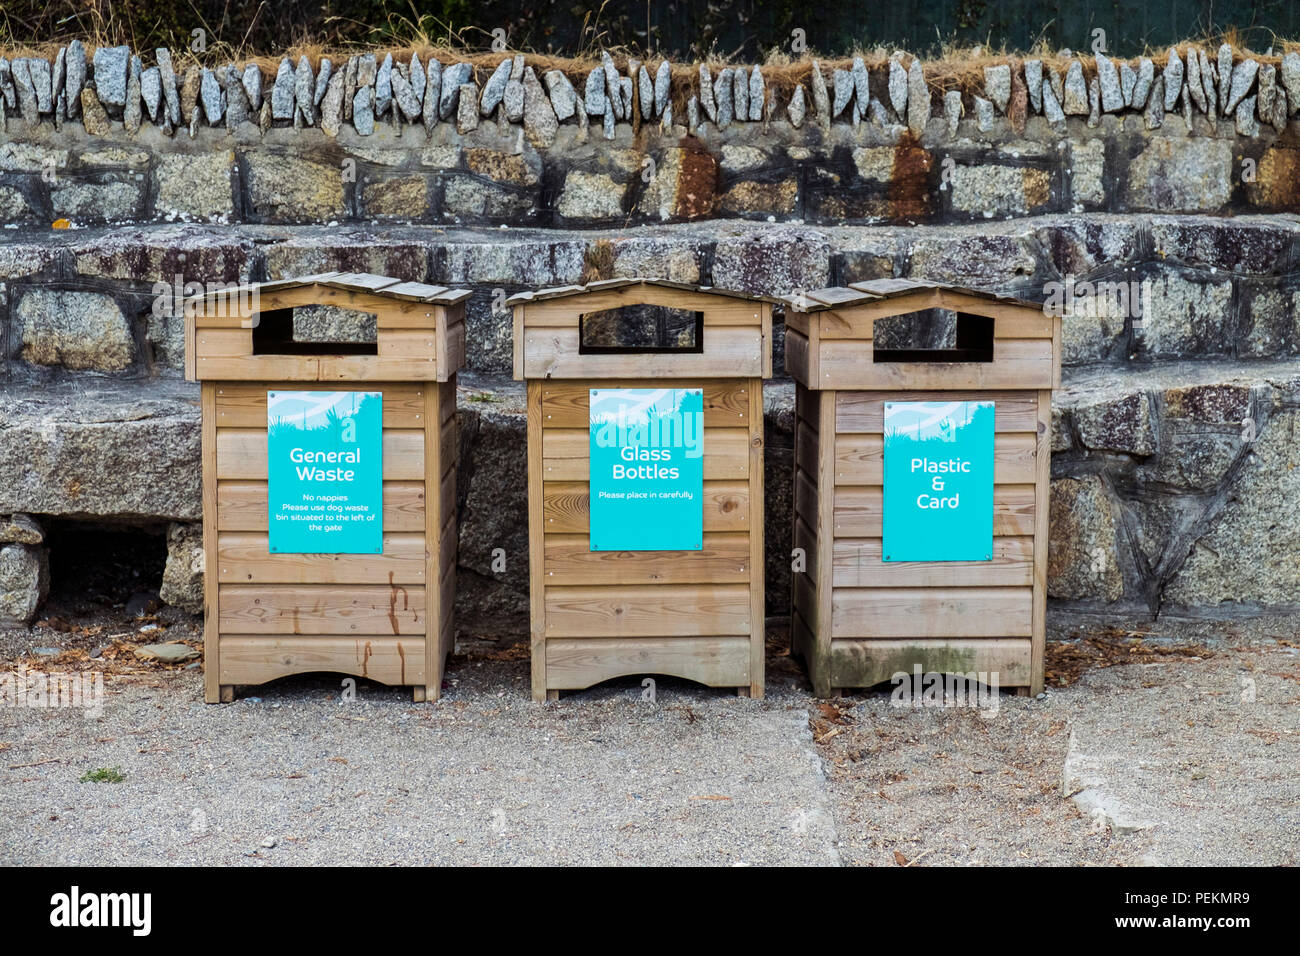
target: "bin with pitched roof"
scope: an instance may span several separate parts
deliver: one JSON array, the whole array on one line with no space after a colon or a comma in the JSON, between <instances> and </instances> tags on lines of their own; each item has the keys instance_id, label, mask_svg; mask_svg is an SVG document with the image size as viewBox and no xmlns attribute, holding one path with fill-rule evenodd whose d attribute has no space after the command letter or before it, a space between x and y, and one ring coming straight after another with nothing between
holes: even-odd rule
<instances>
[{"instance_id":1,"label":"bin with pitched roof","mask_svg":"<svg viewBox=\"0 0 1300 956\"><path fill-rule=\"evenodd\" d=\"M336 272L247 286L195 297L186 303L186 377L201 382L205 617L205 695L208 702L233 700L234 688L305 672L334 672L412 688L416 701L438 698L446 657L452 648L456 553L456 377L465 357L464 302L469 292L374 275ZM316 342L295 334L295 309L318 306L374 318L373 342Z\"/></svg>"},{"instance_id":2,"label":"bin with pitched roof","mask_svg":"<svg viewBox=\"0 0 1300 956\"><path fill-rule=\"evenodd\" d=\"M527 382L532 691L537 701L626 675L671 675L757 697L763 693L764 641L763 520L763 380L770 376L771 301L753 296L647 279L620 279L520 294L510 298L514 322L514 376Z\"/></svg>"},{"instance_id":3,"label":"bin with pitched roof","mask_svg":"<svg viewBox=\"0 0 1300 956\"><path fill-rule=\"evenodd\" d=\"M981 681L1037 693L1043 685L1052 390L1060 384L1061 321L1039 305L969 289L903 280L878 280L795 295L787 301L786 367L796 382L796 414L793 545L807 564L793 575L792 649L805 660L816 694L865 687L915 673L978 674Z\"/></svg>"}]
</instances>

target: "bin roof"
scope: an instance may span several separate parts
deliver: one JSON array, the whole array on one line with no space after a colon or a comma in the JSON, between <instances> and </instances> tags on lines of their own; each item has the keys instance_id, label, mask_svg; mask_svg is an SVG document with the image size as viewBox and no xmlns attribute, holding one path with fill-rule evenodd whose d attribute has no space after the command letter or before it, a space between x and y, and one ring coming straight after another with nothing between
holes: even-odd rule
<instances>
[{"instance_id":1,"label":"bin roof","mask_svg":"<svg viewBox=\"0 0 1300 956\"><path fill-rule=\"evenodd\" d=\"M255 291L259 293L280 292L317 285L343 291L392 298L405 301L443 305L453 305L469 297L471 291L411 281L369 273L331 271L306 276L242 285L236 288L226 289L196 295L188 301L213 301Z\"/></svg>"},{"instance_id":2,"label":"bin roof","mask_svg":"<svg viewBox=\"0 0 1300 956\"><path fill-rule=\"evenodd\" d=\"M925 291L939 290L1042 310L1041 304L983 289L977 289L940 282L897 278L887 278L854 283L841 287L834 287L804 292L782 297L782 302L800 312L809 313L855 306Z\"/></svg>"},{"instance_id":3,"label":"bin roof","mask_svg":"<svg viewBox=\"0 0 1300 956\"><path fill-rule=\"evenodd\" d=\"M570 285L517 293L506 300L508 305L517 305L589 293L614 290L637 285L675 289L747 300L781 303L782 299L775 297L655 278L639 277L629 277L594 281L581 285Z\"/></svg>"}]
</instances>

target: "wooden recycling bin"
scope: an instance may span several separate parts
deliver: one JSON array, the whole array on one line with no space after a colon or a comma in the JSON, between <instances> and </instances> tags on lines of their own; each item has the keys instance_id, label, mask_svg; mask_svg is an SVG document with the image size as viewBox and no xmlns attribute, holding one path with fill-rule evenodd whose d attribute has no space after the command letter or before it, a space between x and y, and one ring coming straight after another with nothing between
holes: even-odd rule
<instances>
[{"instance_id":1,"label":"wooden recycling bin","mask_svg":"<svg viewBox=\"0 0 1300 956\"><path fill-rule=\"evenodd\" d=\"M514 318L514 377L527 382L532 689L536 701L628 674L673 675L758 698L764 687L763 379L771 376L771 299L647 279L619 279L516 295L509 300ZM667 431L664 409L679 402L684 430L699 418L703 453L693 460L679 448L666 480L636 462L650 440L630 426L623 435L616 427L654 415L661 438ZM593 409L606 425L593 425ZM652 538L658 550L641 549Z\"/></svg>"},{"instance_id":2,"label":"wooden recycling bin","mask_svg":"<svg viewBox=\"0 0 1300 956\"><path fill-rule=\"evenodd\" d=\"M1037 694L1043 685L1052 389L1059 386L1061 318L1045 314L1042 306L967 289L890 278L797 295L787 300L786 367L797 383L793 544L806 555L806 570L793 576L792 647L804 659L816 694L875 685L900 673L997 674L998 684ZM917 348L898 330L876 324L892 316L909 316L895 323L945 323L955 334L939 348ZM976 457L951 456L952 423L943 408L984 425L968 444ZM960 559L912 560L972 547L983 534L981 549ZM915 403L936 403L938 415L920 416ZM967 488L966 512L959 514L957 488ZM961 475L977 457L990 463ZM890 441L898 451L893 465L886 460ZM920 519L928 533L906 533ZM994 409L977 412L969 403L990 403ZM891 497L885 469L895 482ZM915 428L885 423L910 421Z\"/></svg>"},{"instance_id":3,"label":"wooden recycling bin","mask_svg":"<svg viewBox=\"0 0 1300 956\"><path fill-rule=\"evenodd\" d=\"M198 296L186 302L186 378L201 381L205 622L205 695L208 702L232 701L235 685L251 685L302 672L337 672L413 688L415 701L438 698L447 654L452 650L456 552L456 377L465 357L464 301L470 292L367 274L332 272ZM375 316L376 341L368 343L299 342L294 335L294 308L328 306ZM346 465L291 447L324 434L355 442L358 423L338 415L350 407L372 410L362 424L364 465ZM272 530L269 495L281 479L292 492L295 479L346 481L365 475L364 497L348 483L338 495L299 495L314 504L276 503L279 525ZM370 553L338 553L338 533L351 527L370 544ZM296 419L268 422L268 401L301 413L301 430ZM280 448L281 428L290 451L268 463L269 448ZM293 531L288 547L273 541ZM292 512L320 507L300 520Z\"/></svg>"}]
</instances>

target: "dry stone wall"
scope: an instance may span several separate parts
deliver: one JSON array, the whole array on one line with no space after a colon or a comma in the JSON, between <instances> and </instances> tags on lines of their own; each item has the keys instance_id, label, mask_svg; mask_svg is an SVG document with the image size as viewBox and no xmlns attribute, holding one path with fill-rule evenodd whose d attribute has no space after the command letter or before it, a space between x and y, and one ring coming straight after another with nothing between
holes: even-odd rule
<instances>
[{"instance_id":1,"label":"dry stone wall","mask_svg":"<svg viewBox=\"0 0 1300 956\"><path fill-rule=\"evenodd\" d=\"M200 514L197 388L182 381L183 333L175 303L196 284L258 281L331 270L372 272L469 288L469 370L462 383L459 500L462 627L488 629L526 612L525 433L521 389L509 380L512 328L502 303L512 291L619 276L653 276L773 295L891 275L935 279L1017 294L1064 309L1065 382L1054 408L1050 593L1055 616L1236 615L1300 611L1297 432L1300 421L1300 144L1300 57L1258 58L1181 46L1157 61L1062 57L991 63L974 84L945 88L943 66L903 57L775 69L641 64L610 58L580 74L537 69L513 56L488 65L371 57L281 63L274 78L242 66L174 69L162 50L145 62L124 51L73 49L52 63L0 62L0 416L0 623L31 617L49 584L42 525L49 517L170 527L163 599L197 609L203 568L192 529ZM771 612L788 606L792 386L779 378L767 389L767 565ZM298 328L348 338L368 332L358 316L303 311ZM493 570L493 549L506 549L507 572ZM774 345L782 368L783 327L777 319Z\"/></svg>"}]
</instances>

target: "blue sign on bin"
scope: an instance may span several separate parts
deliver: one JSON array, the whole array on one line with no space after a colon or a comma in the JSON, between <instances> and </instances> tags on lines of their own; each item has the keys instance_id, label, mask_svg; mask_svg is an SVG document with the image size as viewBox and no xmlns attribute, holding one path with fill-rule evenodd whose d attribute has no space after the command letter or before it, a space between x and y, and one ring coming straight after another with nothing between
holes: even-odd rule
<instances>
[{"instance_id":1,"label":"blue sign on bin","mask_svg":"<svg viewBox=\"0 0 1300 956\"><path fill-rule=\"evenodd\" d=\"M607 389L590 389L589 497L590 505L590 551L702 550L703 507L703 389Z\"/></svg>"},{"instance_id":2,"label":"blue sign on bin","mask_svg":"<svg viewBox=\"0 0 1300 956\"><path fill-rule=\"evenodd\" d=\"M327 392L287 390L267 392L268 517L269 551L273 553L379 554L383 549L382 484L382 392L333 391Z\"/></svg>"},{"instance_id":3,"label":"blue sign on bin","mask_svg":"<svg viewBox=\"0 0 1300 956\"><path fill-rule=\"evenodd\" d=\"M995 410L992 402L953 401L949 402L884 402L882 560L887 561L989 561L992 557Z\"/></svg>"}]
</instances>

